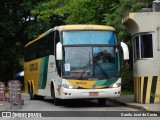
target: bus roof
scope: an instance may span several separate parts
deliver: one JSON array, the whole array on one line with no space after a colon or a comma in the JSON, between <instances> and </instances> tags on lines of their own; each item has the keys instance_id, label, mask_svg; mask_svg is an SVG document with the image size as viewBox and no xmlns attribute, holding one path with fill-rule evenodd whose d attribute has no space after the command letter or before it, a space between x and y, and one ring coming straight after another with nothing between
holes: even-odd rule
<instances>
[{"instance_id":1,"label":"bus roof","mask_svg":"<svg viewBox=\"0 0 160 120\"><path fill-rule=\"evenodd\" d=\"M49 29L49 30L42 34L38 36L38 37L31 41L26 44L25 47L26 47L31 44L40 39L52 32L55 30L53 29Z\"/></svg>"},{"instance_id":2,"label":"bus roof","mask_svg":"<svg viewBox=\"0 0 160 120\"><path fill-rule=\"evenodd\" d=\"M60 31L71 30L106 30L115 31L115 29L114 28L110 26L100 25L64 25L62 26L58 26L54 28Z\"/></svg>"},{"instance_id":3,"label":"bus roof","mask_svg":"<svg viewBox=\"0 0 160 120\"><path fill-rule=\"evenodd\" d=\"M55 30L63 31L72 30L102 30L115 31L115 29L113 27L104 25L63 25L61 26L56 26L56 27L51 29L40 35L35 39L27 43L25 46L26 47L31 44L47 35Z\"/></svg>"}]
</instances>

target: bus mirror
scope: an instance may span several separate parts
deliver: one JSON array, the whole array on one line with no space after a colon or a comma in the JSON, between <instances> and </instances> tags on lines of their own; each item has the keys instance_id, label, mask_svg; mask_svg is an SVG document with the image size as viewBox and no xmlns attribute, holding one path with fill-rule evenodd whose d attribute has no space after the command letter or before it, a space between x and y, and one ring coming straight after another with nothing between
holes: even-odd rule
<instances>
[{"instance_id":1,"label":"bus mirror","mask_svg":"<svg viewBox=\"0 0 160 120\"><path fill-rule=\"evenodd\" d=\"M62 45L59 41L56 45L56 60L62 60Z\"/></svg>"},{"instance_id":2,"label":"bus mirror","mask_svg":"<svg viewBox=\"0 0 160 120\"><path fill-rule=\"evenodd\" d=\"M123 42L121 42L121 46L123 51L123 59L125 60L129 60L129 50L127 45Z\"/></svg>"}]
</instances>

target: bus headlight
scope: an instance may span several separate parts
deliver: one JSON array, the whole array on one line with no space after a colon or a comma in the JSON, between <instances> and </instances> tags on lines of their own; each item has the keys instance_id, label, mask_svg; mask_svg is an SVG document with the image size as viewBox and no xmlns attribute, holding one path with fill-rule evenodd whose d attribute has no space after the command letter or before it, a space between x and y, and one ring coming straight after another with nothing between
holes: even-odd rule
<instances>
[{"instance_id":1,"label":"bus headlight","mask_svg":"<svg viewBox=\"0 0 160 120\"><path fill-rule=\"evenodd\" d=\"M121 86L121 83L116 83L112 85L110 85L110 88L116 88Z\"/></svg>"},{"instance_id":2,"label":"bus headlight","mask_svg":"<svg viewBox=\"0 0 160 120\"><path fill-rule=\"evenodd\" d=\"M65 88L70 89L77 89L79 87L71 85L67 84L66 84L61 85Z\"/></svg>"}]
</instances>

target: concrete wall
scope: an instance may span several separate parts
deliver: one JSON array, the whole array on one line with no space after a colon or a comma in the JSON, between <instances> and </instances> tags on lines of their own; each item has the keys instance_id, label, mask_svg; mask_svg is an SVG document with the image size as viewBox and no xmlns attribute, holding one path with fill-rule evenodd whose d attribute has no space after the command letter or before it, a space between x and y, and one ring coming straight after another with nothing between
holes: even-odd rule
<instances>
[{"instance_id":1,"label":"concrete wall","mask_svg":"<svg viewBox=\"0 0 160 120\"><path fill-rule=\"evenodd\" d=\"M153 54L153 58L142 58L134 60L133 64L134 78L134 94L135 102L144 103L160 103L159 98L151 96L154 95L160 95L160 12L138 12L136 13L131 13L122 20L122 22L128 29L132 36L132 37L143 34L150 33L152 34Z\"/></svg>"},{"instance_id":2,"label":"concrete wall","mask_svg":"<svg viewBox=\"0 0 160 120\"><path fill-rule=\"evenodd\" d=\"M160 39L160 29L158 30L157 30L160 25L160 12L139 12L135 13L131 13L122 20L123 24L127 27L132 36L142 33L151 32L153 35L153 58L149 59L141 59L134 61L133 67L134 69L134 75L135 77L142 76L159 76L160 74Z\"/></svg>"}]
</instances>

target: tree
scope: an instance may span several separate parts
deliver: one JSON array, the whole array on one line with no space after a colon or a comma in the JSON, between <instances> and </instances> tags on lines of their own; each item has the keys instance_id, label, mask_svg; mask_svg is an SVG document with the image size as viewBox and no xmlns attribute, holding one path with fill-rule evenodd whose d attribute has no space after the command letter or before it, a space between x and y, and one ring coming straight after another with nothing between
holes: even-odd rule
<instances>
[{"instance_id":1,"label":"tree","mask_svg":"<svg viewBox=\"0 0 160 120\"><path fill-rule=\"evenodd\" d=\"M25 29L27 25L30 20L27 20L30 15L30 10L36 3L36 1L26 0L14 0L16 1L8 0L1 0L0 3L0 12L1 10L0 17L0 30L1 28L0 37L0 56L1 54L0 61L1 66L0 73L0 81L5 81L5 82L11 79L15 79L15 75L18 71L23 70L23 52L25 40L27 38L24 34Z\"/></svg>"},{"instance_id":2,"label":"tree","mask_svg":"<svg viewBox=\"0 0 160 120\"><path fill-rule=\"evenodd\" d=\"M104 22L108 25L112 26L117 30L118 34L118 38L121 42L122 40L124 41L128 44L130 53L132 53L132 42L131 37L126 28L121 22L124 17L130 12L137 12L143 7L150 7L152 3L152 1L151 0L145 1L147 0L120 0L119 2L111 4L109 12L105 14L105 17ZM133 63L132 58L132 54L130 54L130 59L128 63L130 64L126 64L125 62L122 62L122 90L129 90L133 91L133 76L132 65Z\"/></svg>"},{"instance_id":3,"label":"tree","mask_svg":"<svg viewBox=\"0 0 160 120\"><path fill-rule=\"evenodd\" d=\"M38 19L37 20L37 16L32 14L31 11L35 6L40 3L39 1L35 0L1 0L0 3L0 12L1 10L0 17L0 30L1 28L0 37L0 62L1 66L0 73L0 81L4 81L6 82L11 79L15 79L16 75L16 73L22 70L23 70L23 61L24 45L28 42L47 30L56 24L61 22L61 18L58 16L54 15L50 16L51 23L48 23L45 21ZM45 0L41 0L41 2L47 1Z\"/></svg>"},{"instance_id":4,"label":"tree","mask_svg":"<svg viewBox=\"0 0 160 120\"><path fill-rule=\"evenodd\" d=\"M33 14L37 15L38 20L39 19L47 22L50 21L50 17L53 15L57 15L62 17L65 22L65 24L106 24L103 22L104 18L104 14L109 11L110 5L111 4L118 0L114 0L110 1L102 0L67 0L69 1L63 0L53 0L55 1L50 0L50 1L42 3L41 3L37 6L35 8L32 12Z\"/></svg>"}]
</instances>

